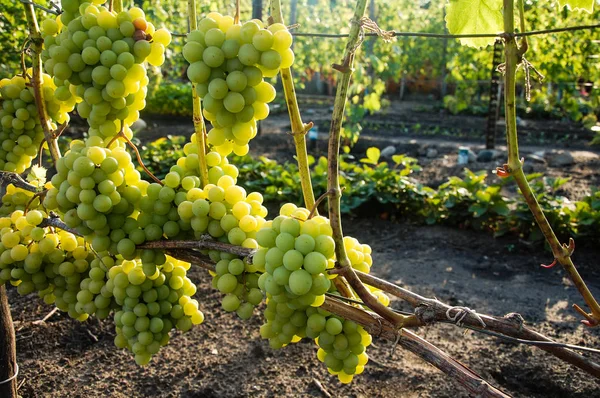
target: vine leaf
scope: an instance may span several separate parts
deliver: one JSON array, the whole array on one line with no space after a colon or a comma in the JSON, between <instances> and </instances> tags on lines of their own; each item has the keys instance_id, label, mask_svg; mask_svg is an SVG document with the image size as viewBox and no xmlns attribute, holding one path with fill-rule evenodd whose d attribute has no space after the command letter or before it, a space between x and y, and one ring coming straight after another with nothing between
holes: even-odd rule
<instances>
[{"instance_id":1,"label":"vine leaf","mask_svg":"<svg viewBox=\"0 0 600 398\"><path fill-rule=\"evenodd\" d=\"M573 10L581 9L591 14L593 11L595 0L557 0L560 9L566 6Z\"/></svg>"},{"instance_id":2,"label":"vine leaf","mask_svg":"<svg viewBox=\"0 0 600 398\"><path fill-rule=\"evenodd\" d=\"M38 165L33 165L30 170L29 174L27 176L27 181L36 185L39 187L43 187L46 182L46 177L47 171L44 167L36 166Z\"/></svg>"},{"instance_id":3,"label":"vine leaf","mask_svg":"<svg viewBox=\"0 0 600 398\"><path fill-rule=\"evenodd\" d=\"M450 0L446 5L446 23L448 30L451 34L496 34L503 31L503 17L502 12L503 4L503 0ZM494 43L495 37L486 37L484 38L463 38L459 39L461 44L478 48L485 47ZM566 0L569 1L587 1L585 0Z\"/></svg>"},{"instance_id":4,"label":"vine leaf","mask_svg":"<svg viewBox=\"0 0 600 398\"><path fill-rule=\"evenodd\" d=\"M366 152L367 158L364 158L360 160L361 162L369 164L377 165L378 162L380 157L380 151L378 148L374 147L369 147Z\"/></svg>"}]
</instances>

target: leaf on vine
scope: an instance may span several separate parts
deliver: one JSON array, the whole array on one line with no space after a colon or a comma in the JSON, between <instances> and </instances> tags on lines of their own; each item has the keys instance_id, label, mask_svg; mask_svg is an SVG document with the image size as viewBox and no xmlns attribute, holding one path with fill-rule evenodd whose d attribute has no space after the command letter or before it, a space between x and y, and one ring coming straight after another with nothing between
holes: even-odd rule
<instances>
[{"instance_id":1,"label":"leaf on vine","mask_svg":"<svg viewBox=\"0 0 600 398\"><path fill-rule=\"evenodd\" d=\"M27 176L27 181L36 185L41 188L46 182L46 174L47 170L43 167L42 167L35 165L33 166L32 166L28 175Z\"/></svg>"},{"instance_id":2,"label":"leaf on vine","mask_svg":"<svg viewBox=\"0 0 600 398\"><path fill-rule=\"evenodd\" d=\"M560 9L566 6L573 10L581 9L591 14L593 11L595 0L557 0Z\"/></svg>"},{"instance_id":3,"label":"leaf on vine","mask_svg":"<svg viewBox=\"0 0 600 398\"><path fill-rule=\"evenodd\" d=\"M450 0L446 5L446 23L448 30L451 34L496 34L503 31L503 17L502 12L503 4L503 0ZM459 39L461 44L478 48L485 47L494 43L495 37L486 37L484 38L463 38ZM586 1L584 0L566 0L569 1Z\"/></svg>"}]
</instances>

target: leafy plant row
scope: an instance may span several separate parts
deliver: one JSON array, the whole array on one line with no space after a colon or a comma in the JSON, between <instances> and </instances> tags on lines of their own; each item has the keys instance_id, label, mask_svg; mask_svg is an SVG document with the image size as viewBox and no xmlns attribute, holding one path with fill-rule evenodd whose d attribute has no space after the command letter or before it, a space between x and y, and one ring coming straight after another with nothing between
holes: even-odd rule
<instances>
[{"instance_id":1,"label":"leafy plant row","mask_svg":"<svg viewBox=\"0 0 600 398\"><path fill-rule=\"evenodd\" d=\"M515 185L511 178L489 184L486 180L488 173L484 171L474 172L465 168L462 178L454 175L436 189L418 182L411 174L421 169L416 159L403 155L395 155L390 162L382 161L378 148L369 148L365 158L358 161L351 155L342 155L340 162L341 184L344 190L341 207L343 213L361 214L371 209L373 204L378 204L377 210L383 218L391 215L396 218L420 223L449 225L487 231L499 236L510 234L532 242L542 242L543 238L522 196L517 194ZM528 176L532 188L549 221L556 228L556 232L560 237L575 236L581 241L598 241L597 231L600 227L600 190L596 189L589 195L578 201L573 201L556 193L569 179L544 177L540 172ZM264 201L302 203L302 192L296 162L281 163L263 156L256 158L247 155L231 159L240 170L239 181L248 191L263 191ZM148 167L159 177L169 172L166 166L183 154L184 136L157 139L142 150L142 157L148 160ZM312 181L317 195L327 191L327 162L325 157L316 158L310 157Z\"/></svg>"}]
</instances>

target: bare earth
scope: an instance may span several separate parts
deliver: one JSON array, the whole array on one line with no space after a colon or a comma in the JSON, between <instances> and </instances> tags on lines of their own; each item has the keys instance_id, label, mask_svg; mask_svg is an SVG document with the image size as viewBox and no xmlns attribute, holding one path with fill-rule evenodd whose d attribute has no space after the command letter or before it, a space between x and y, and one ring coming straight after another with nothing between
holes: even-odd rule
<instances>
[{"instance_id":1,"label":"bare earth","mask_svg":"<svg viewBox=\"0 0 600 398\"><path fill-rule=\"evenodd\" d=\"M208 273L194 268L190 276L198 285L197 297L206 316L205 323L184 334L177 333L148 366L139 368L128 353L116 349L113 343L115 325L109 320L101 322L94 319L79 323L58 312L44 324L34 324L53 309L33 296L22 297L9 288L9 297L17 335L20 393L24 397L128 397L325 397L327 393L335 397L459 397L467 395L460 386L433 367L401 349L394 351L392 342L376 339L368 351L372 359L363 373L349 385L341 385L317 359L315 345L307 340L275 352L259 337L260 311L246 323L220 309L219 294L211 288ZM522 313L528 326L558 341L595 347L600 347L600 331L585 328L570 305L583 302L562 269L542 270L538 264L551 262L551 255L539 248L532 249L511 238L495 239L486 234L437 226L427 227L365 218L347 219L343 231L372 246L374 254L374 274L424 295L436 297L449 304L467 306L483 313L501 316L510 312ZM419 329L418 334L445 350L496 386L514 396L541 397L585 397L600 396L599 384L592 377L536 348L504 342L496 338L465 331L455 326L444 324ZM290 137L285 134L285 115L269 119L260 138L253 142L255 151L279 159L292 157L293 149ZM577 249L573 258L594 294L600 297L600 270L597 266L598 248L589 247ZM582 173L567 190L577 197L597 184L598 156L592 152L584 152L589 159L576 165ZM443 159L443 154L425 167L419 179L443 179L460 171L450 153ZM190 124L169 121L168 127L150 124L145 141L161 130L169 134L190 134ZM394 308L408 309L402 302L393 301ZM568 169L549 171L561 175L571 173ZM496 165L488 163L478 167L490 170Z\"/></svg>"}]
</instances>

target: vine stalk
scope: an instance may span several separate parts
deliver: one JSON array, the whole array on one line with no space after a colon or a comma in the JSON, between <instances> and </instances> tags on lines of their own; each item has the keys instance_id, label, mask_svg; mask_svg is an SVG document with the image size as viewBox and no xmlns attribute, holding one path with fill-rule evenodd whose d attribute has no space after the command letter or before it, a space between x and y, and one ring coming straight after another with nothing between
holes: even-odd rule
<instances>
[{"instance_id":1,"label":"vine stalk","mask_svg":"<svg viewBox=\"0 0 600 398\"><path fill-rule=\"evenodd\" d=\"M358 0L356 6L349 37L345 51L342 65L333 65L334 69L338 70L341 74L337 84L337 88L329 135L328 156L328 191L331 193L328 198L328 207L330 223L333 231L333 238L335 242L335 251L337 262L337 273L345 278L365 304L378 314L398 327L406 326L414 319L394 312L379 302L362 283L351 266L344 244L340 208L342 192L339 183L339 156L341 136L341 129L349 86L353 70L353 65L355 53L362 41L363 33L360 22L365 13L367 0Z\"/></svg>"},{"instance_id":2,"label":"vine stalk","mask_svg":"<svg viewBox=\"0 0 600 398\"><path fill-rule=\"evenodd\" d=\"M315 197L312 186L307 151L306 134L312 126L312 123L304 124L301 117L291 70L291 68L281 68L280 74L291 125L291 133L293 137L296 150L296 156L305 206L308 209L313 209L315 205ZM271 16L274 23L284 23L281 8L281 0L271 0ZM315 210L314 215L318 215L318 210Z\"/></svg>"},{"instance_id":3,"label":"vine stalk","mask_svg":"<svg viewBox=\"0 0 600 398\"><path fill-rule=\"evenodd\" d=\"M536 221L552 250L555 261L559 262L570 276L574 284L591 310L591 314L587 313L575 304L574 308L586 318L583 322L589 326L596 326L600 324L600 306L579 274L571 258L575 246L572 238L568 244L561 244L544 214L529 184L522 167L523 161L519 155L516 116L516 72L523 55L527 48L526 41L519 50L514 34L515 29L514 22L514 0L504 0L504 23L505 37L505 113L507 133L508 162L505 166L505 172L513 176L528 205ZM521 6L521 29L524 30L523 8ZM518 0L522 4L522 0Z\"/></svg>"},{"instance_id":4,"label":"vine stalk","mask_svg":"<svg viewBox=\"0 0 600 398\"><path fill-rule=\"evenodd\" d=\"M43 129L45 138L52 158L54 162L62 156L47 113L42 84L42 66L41 53L43 49L43 40L32 3L24 3L26 18L30 33L30 37L32 53L32 72L31 84L33 88L36 106L41 125Z\"/></svg>"},{"instance_id":5,"label":"vine stalk","mask_svg":"<svg viewBox=\"0 0 600 398\"><path fill-rule=\"evenodd\" d=\"M206 128L202 112L202 107L200 98L197 91L197 87L196 83L192 83L193 111L193 116L194 130L196 139L199 171L202 187L209 183L208 170L206 159ZM197 17L196 0L188 0L189 30L191 31L197 29Z\"/></svg>"}]
</instances>

